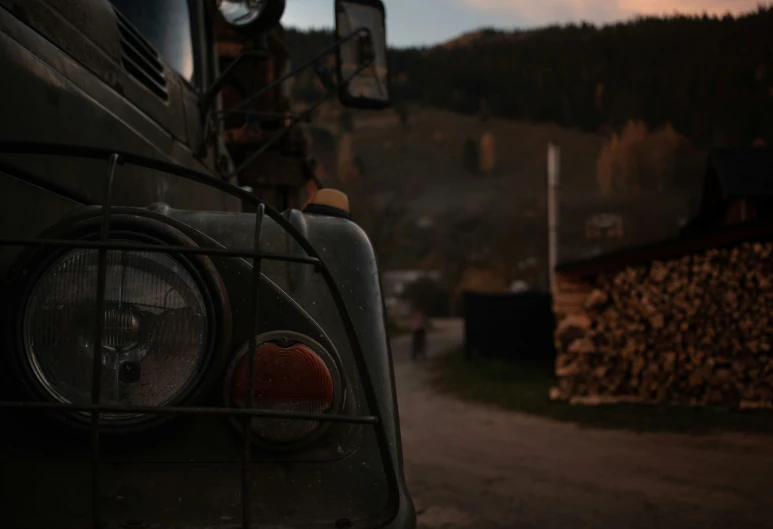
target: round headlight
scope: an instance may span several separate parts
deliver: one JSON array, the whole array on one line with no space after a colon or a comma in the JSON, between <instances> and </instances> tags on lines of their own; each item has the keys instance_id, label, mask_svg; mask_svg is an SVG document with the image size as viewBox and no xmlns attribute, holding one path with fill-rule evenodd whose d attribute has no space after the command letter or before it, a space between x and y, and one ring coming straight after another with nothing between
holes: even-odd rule
<instances>
[{"instance_id":1,"label":"round headlight","mask_svg":"<svg viewBox=\"0 0 773 529\"><path fill-rule=\"evenodd\" d=\"M168 404L190 388L202 372L207 359L209 327L205 299L195 279L184 265L171 255L155 252L107 251L104 323L101 353L101 375L100 400L101 404L160 406ZM95 306L97 292L98 250L72 250L61 256L42 273L29 294L23 315L22 334L28 364L40 385L54 399L65 403L90 404L94 353ZM105 419L118 420L136 417L137 413L102 414Z\"/></svg>"}]
</instances>

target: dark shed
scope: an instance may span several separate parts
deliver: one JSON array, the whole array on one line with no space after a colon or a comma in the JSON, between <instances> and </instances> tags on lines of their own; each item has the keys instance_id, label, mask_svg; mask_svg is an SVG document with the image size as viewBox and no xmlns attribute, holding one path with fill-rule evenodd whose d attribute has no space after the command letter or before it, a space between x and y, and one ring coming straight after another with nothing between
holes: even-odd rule
<instances>
[{"instance_id":1,"label":"dark shed","mask_svg":"<svg viewBox=\"0 0 773 529\"><path fill-rule=\"evenodd\" d=\"M556 323L552 308L552 296L548 293L535 291L518 293L505 293L497 294L468 292L464 292L465 353L468 358L475 356L490 358L516 358L539 362L552 363L555 358L555 348L553 337Z\"/></svg>"}]
</instances>

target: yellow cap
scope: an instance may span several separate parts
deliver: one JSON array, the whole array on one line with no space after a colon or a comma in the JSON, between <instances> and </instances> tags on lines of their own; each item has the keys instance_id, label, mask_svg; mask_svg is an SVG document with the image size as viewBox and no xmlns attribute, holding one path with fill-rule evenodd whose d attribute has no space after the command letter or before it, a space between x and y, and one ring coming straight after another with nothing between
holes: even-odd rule
<instances>
[{"instance_id":1,"label":"yellow cap","mask_svg":"<svg viewBox=\"0 0 773 529\"><path fill-rule=\"evenodd\" d=\"M324 188L317 191L310 203L311 204L321 205L338 209L349 213L349 200L346 194L338 190L329 188Z\"/></svg>"}]
</instances>

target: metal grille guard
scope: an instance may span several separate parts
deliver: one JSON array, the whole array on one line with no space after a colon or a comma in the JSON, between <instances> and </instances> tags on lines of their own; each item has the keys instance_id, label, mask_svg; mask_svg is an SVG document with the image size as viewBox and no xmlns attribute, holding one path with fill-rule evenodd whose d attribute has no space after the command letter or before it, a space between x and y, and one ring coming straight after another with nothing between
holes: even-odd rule
<instances>
[{"instance_id":1,"label":"metal grille guard","mask_svg":"<svg viewBox=\"0 0 773 529\"><path fill-rule=\"evenodd\" d=\"M251 528L249 468L252 430L247 423L253 417L264 417L366 424L373 425L387 481L387 503L382 521L388 523L396 516L399 503L399 493L396 471L375 391L353 323L342 296L327 266L308 240L275 209L265 204L257 197L216 177L177 165L130 153L100 148L37 142L0 141L0 154L26 154L64 156L107 161L102 198L102 221L99 241L73 241L54 239L26 239L0 238L1 246L39 246L99 250L97 283L96 318L94 329L95 350L93 367L91 404L84 405L31 401L0 401L0 409L13 409L90 412L92 417L92 521L94 529L100 526L100 507L98 493L100 486L100 413L132 412L150 414L183 415L217 415L239 417L245 422L241 473L242 527ZM105 299L107 250L138 250L148 252L211 255L252 258L253 266L250 349L255 351L259 303L259 285L262 261L267 260L311 264L323 277L341 317L353 354L371 415L364 416L253 409L254 355L248 355L250 372L247 408L215 407L161 407L100 404L100 363L104 322L102 317ZM219 248L198 248L158 244L134 244L109 241L112 191L112 186L117 166L127 164L160 171L212 187L256 206L254 246L252 250L235 250ZM261 252L262 223L266 214L293 238L308 256ZM16 171L12 175L31 184L54 190L57 186L47 185L31 175Z\"/></svg>"}]
</instances>

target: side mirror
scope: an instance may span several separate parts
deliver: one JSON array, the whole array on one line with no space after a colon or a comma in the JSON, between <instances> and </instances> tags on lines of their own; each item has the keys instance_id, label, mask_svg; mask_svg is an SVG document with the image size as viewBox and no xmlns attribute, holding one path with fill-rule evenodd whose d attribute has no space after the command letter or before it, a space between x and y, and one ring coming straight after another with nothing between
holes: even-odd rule
<instances>
[{"instance_id":1,"label":"side mirror","mask_svg":"<svg viewBox=\"0 0 773 529\"><path fill-rule=\"evenodd\" d=\"M386 13L382 0L335 0L336 24L336 36L339 41L356 34L341 44L336 53L338 74L340 84L339 99L344 106L356 108L381 109L390 106L389 74L387 63L386 29L385 25Z\"/></svg>"},{"instance_id":2,"label":"side mirror","mask_svg":"<svg viewBox=\"0 0 773 529\"><path fill-rule=\"evenodd\" d=\"M225 21L236 30L252 33L259 33L268 30L279 22L285 10L286 0L217 0L218 10Z\"/></svg>"}]
</instances>

